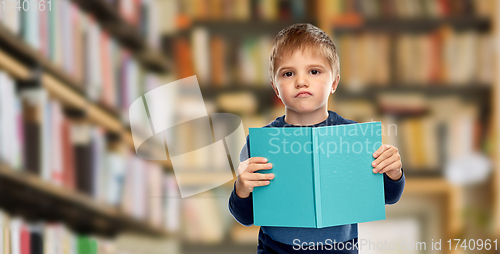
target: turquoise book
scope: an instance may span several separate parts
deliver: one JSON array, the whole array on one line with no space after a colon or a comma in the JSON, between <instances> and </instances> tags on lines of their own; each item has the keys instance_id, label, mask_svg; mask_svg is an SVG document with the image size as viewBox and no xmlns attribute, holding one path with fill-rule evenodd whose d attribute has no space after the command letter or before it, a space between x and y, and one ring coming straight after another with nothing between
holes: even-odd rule
<instances>
[{"instance_id":1,"label":"turquoise book","mask_svg":"<svg viewBox=\"0 0 500 254\"><path fill-rule=\"evenodd\" d=\"M252 196L253 202L254 225L261 226L270 226L320 228L346 224L358 223L385 219L385 201L383 175L374 173L371 164L374 160L373 154L382 144L382 131L380 121L354 124L314 127L258 128L249 128L250 157L265 157L273 165L273 169L256 171L260 173L274 173L275 177L267 186L254 187Z\"/></svg>"}]
</instances>

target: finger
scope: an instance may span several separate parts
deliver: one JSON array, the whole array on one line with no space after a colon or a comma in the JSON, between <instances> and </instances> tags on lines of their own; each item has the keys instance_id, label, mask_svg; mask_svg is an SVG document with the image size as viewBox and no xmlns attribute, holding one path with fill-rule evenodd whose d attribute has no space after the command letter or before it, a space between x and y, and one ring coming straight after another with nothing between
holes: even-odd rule
<instances>
[{"instance_id":1,"label":"finger","mask_svg":"<svg viewBox=\"0 0 500 254\"><path fill-rule=\"evenodd\" d=\"M381 174L386 173L392 170L397 170L401 169L401 165L402 166L399 160L397 161L396 161L388 165L378 172Z\"/></svg>"},{"instance_id":2,"label":"finger","mask_svg":"<svg viewBox=\"0 0 500 254\"><path fill-rule=\"evenodd\" d=\"M372 162L372 166L375 167L381 163L381 162L390 157L396 152L395 148L392 147L387 150L386 150L381 154Z\"/></svg>"},{"instance_id":3,"label":"finger","mask_svg":"<svg viewBox=\"0 0 500 254\"><path fill-rule=\"evenodd\" d=\"M267 161L267 158L261 157L252 157L247 160L249 160L249 164L256 163L267 163L268 159Z\"/></svg>"},{"instance_id":4,"label":"finger","mask_svg":"<svg viewBox=\"0 0 500 254\"><path fill-rule=\"evenodd\" d=\"M373 157L376 158L386 150L388 150L391 146L392 145L383 144L373 153Z\"/></svg>"},{"instance_id":5,"label":"finger","mask_svg":"<svg viewBox=\"0 0 500 254\"><path fill-rule=\"evenodd\" d=\"M272 173L266 174L258 173L254 173L252 174L248 174L248 176L246 178L247 180L252 181L261 181L270 180L274 178L274 174Z\"/></svg>"},{"instance_id":6,"label":"finger","mask_svg":"<svg viewBox=\"0 0 500 254\"><path fill-rule=\"evenodd\" d=\"M255 171L262 170L270 169L272 168L272 164L271 163L261 164L257 164L253 163L255 164L244 165L240 165L238 169L238 171L240 175L244 173L254 173Z\"/></svg>"},{"instance_id":7,"label":"finger","mask_svg":"<svg viewBox=\"0 0 500 254\"><path fill-rule=\"evenodd\" d=\"M241 163L240 164L238 168L238 175L239 175L245 172L249 172L251 173L255 171L260 169L251 169L255 166L253 165L263 165L269 164L271 163L261 164L263 160L261 159L268 160L262 157L253 157L251 158L250 158ZM268 169L269 165L268 165L264 168L261 169ZM271 167L269 168L272 168L272 164Z\"/></svg>"},{"instance_id":8,"label":"finger","mask_svg":"<svg viewBox=\"0 0 500 254\"><path fill-rule=\"evenodd\" d=\"M270 184L270 181L266 180L262 180L264 181L251 181L249 184L249 186L254 187L265 186Z\"/></svg>"},{"instance_id":9,"label":"finger","mask_svg":"<svg viewBox=\"0 0 500 254\"><path fill-rule=\"evenodd\" d=\"M385 167L390 164L394 162L399 160L397 154L394 154L380 162L375 168L374 166L373 172L376 173L377 173Z\"/></svg>"},{"instance_id":10,"label":"finger","mask_svg":"<svg viewBox=\"0 0 500 254\"><path fill-rule=\"evenodd\" d=\"M246 172L250 173L254 173L256 171L261 170L265 170L270 169L274 166L270 163L265 163L267 164L250 164L247 169Z\"/></svg>"}]
</instances>

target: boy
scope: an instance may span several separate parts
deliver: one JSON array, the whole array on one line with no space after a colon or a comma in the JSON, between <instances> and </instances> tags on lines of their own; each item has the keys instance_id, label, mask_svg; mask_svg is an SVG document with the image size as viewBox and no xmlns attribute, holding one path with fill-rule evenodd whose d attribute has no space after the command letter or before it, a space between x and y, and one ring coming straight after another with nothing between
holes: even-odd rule
<instances>
[{"instance_id":1,"label":"boy","mask_svg":"<svg viewBox=\"0 0 500 254\"><path fill-rule=\"evenodd\" d=\"M285 115L277 118L271 123L263 127L296 127L307 126L311 127L357 123L354 121L345 119L336 113L327 109L328 97L336 91L340 79L339 70L339 62L335 47L328 35L318 28L310 24L295 24L280 31L274 39L270 59L270 72L271 84L276 94L282 101L285 106ZM351 224L322 228L260 227L258 253L297 253L306 252L308 246L296 245L298 239L301 243L322 242L324 247L315 249L315 253L327 252L332 253L358 253L357 248L344 248L341 252L339 246L357 246L357 224ZM258 170L271 169L272 165L268 163L266 158L258 157L249 158L249 140L247 135L247 141L240 154L240 165L238 169L239 174L229 200L229 210L238 222L246 226L253 225L253 211L252 194L253 188L272 184L273 174L254 173ZM384 180L385 200L386 204L394 204L400 199L405 185L405 179L399 154L397 148L389 145L382 145L374 153L373 172L384 174Z\"/></svg>"}]
</instances>

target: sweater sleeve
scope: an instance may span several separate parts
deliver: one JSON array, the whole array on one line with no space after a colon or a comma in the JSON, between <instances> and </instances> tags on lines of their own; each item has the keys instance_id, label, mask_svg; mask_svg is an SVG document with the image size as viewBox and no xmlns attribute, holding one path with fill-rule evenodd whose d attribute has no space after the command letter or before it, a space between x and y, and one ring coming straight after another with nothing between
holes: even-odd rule
<instances>
[{"instance_id":1,"label":"sweater sleeve","mask_svg":"<svg viewBox=\"0 0 500 254\"><path fill-rule=\"evenodd\" d=\"M249 197L245 198L241 198L235 193L235 188L236 181L233 186L233 190L231 193L229 200L229 210L235 219L237 221L241 224L245 226L250 226L254 224L253 217L253 210L252 193L250 193ZM247 142L243 147L240 153L240 159L239 157L240 162L249 159L249 139L247 134Z\"/></svg>"},{"instance_id":2,"label":"sweater sleeve","mask_svg":"<svg viewBox=\"0 0 500 254\"><path fill-rule=\"evenodd\" d=\"M403 169L402 170L402 174L401 178L395 181L391 179L384 173L384 183L385 199L385 203L388 204L394 204L398 202L402 195L405 185L405 177Z\"/></svg>"}]
</instances>

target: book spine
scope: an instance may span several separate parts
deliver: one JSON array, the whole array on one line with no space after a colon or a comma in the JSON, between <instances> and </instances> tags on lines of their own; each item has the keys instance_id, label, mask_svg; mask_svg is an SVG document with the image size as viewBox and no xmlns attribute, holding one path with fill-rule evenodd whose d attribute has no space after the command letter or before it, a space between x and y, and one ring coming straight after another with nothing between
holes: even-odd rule
<instances>
[{"instance_id":1,"label":"book spine","mask_svg":"<svg viewBox=\"0 0 500 254\"><path fill-rule=\"evenodd\" d=\"M314 183L313 181L314 187L315 206L316 218L316 226L317 228L321 228L323 227L322 222L321 204L320 177L319 162L318 145L319 141L318 134L318 129L316 128L312 128L311 130L312 134L313 154L312 152L313 162L313 175Z\"/></svg>"}]
</instances>

